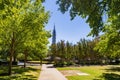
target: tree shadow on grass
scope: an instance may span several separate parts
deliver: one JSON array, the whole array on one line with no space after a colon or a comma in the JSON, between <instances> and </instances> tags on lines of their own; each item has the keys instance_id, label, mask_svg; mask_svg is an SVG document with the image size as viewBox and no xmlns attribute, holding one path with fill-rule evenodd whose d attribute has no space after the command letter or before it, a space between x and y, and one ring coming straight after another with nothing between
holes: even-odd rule
<instances>
[{"instance_id":1,"label":"tree shadow on grass","mask_svg":"<svg viewBox=\"0 0 120 80\"><path fill-rule=\"evenodd\" d=\"M21 75L18 76L18 75L14 76L6 76L0 77L0 80L37 80L37 77L33 77L33 75L27 75L21 76L23 75L19 76Z\"/></svg>"},{"instance_id":2,"label":"tree shadow on grass","mask_svg":"<svg viewBox=\"0 0 120 80\"><path fill-rule=\"evenodd\" d=\"M23 74L25 72L33 71L37 71L37 69L29 67L23 68L25 67L15 67L12 69L13 73L14 73L18 74L16 73Z\"/></svg>"},{"instance_id":3,"label":"tree shadow on grass","mask_svg":"<svg viewBox=\"0 0 120 80\"><path fill-rule=\"evenodd\" d=\"M105 79L106 80L120 80L120 75L112 73L104 73L101 77Z\"/></svg>"},{"instance_id":4,"label":"tree shadow on grass","mask_svg":"<svg viewBox=\"0 0 120 80\"><path fill-rule=\"evenodd\" d=\"M29 75L30 74L25 74L25 72L29 72L28 73L31 71L35 71L33 72L39 71L37 69L29 67L25 68L21 67L13 67L12 72L12 74L13 75L9 76L5 74L1 74L0 76L0 80L37 80L38 77L35 76L31 74Z\"/></svg>"},{"instance_id":5,"label":"tree shadow on grass","mask_svg":"<svg viewBox=\"0 0 120 80\"><path fill-rule=\"evenodd\" d=\"M106 72L111 72L109 73L103 73L102 77L106 80L120 80L120 75L119 74L111 73L114 72L120 72L120 67L112 66L114 67L110 67L109 69L106 69Z\"/></svg>"},{"instance_id":6,"label":"tree shadow on grass","mask_svg":"<svg viewBox=\"0 0 120 80\"><path fill-rule=\"evenodd\" d=\"M92 80L104 80L102 79L107 80L120 80L120 75L113 73L103 73L102 75Z\"/></svg>"},{"instance_id":7,"label":"tree shadow on grass","mask_svg":"<svg viewBox=\"0 0 120 80\"><path fill-rule=\"evenodd\" d=\"M110 69L105 69L106 71L106 73L103 73L100 77L99 75L98 79L97 78L93 80L100 80L102 80L100 79L109 80L120 80L120 74L114 73L112 72L120 72L120 67L114 67L116 66L109 68Z\"/></svg>"},{"instance_id":8,"label":"tree shadow on grass","mask_svg":"<svg viewBox=\"0 0 120 80\"><path fill-rule=\"evenodd\" d=\"M0 76L7 76L8 74L8 66L4 65L6 66L0 65Z\"/></svg>"},{"instance_id":9,"label":"tree shadow on grass","mask_svg":"<svg viewBox=\"0 0 120 80\"><path fill-rule=\"evenodd\" d=\"M108 69L106 69L109 73L111 71L120 72L120 67L112 67Z\"/></svg>"}]
</instances>

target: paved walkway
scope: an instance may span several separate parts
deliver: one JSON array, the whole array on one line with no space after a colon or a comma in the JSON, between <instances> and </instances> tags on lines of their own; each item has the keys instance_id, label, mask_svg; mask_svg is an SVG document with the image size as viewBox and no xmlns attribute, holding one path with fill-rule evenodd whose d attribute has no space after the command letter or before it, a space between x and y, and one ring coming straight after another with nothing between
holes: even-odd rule
<instances>
[{"instance_id":1,"label":"paved walkway","mask_svg":"<svg viewBox=\"0 0 120 80\"><path fill-rule=\"evenodd\" d=\"M39 80L68 80L55 68L54 68L52 64L43 64L42 67L40 75L38 79Z\"/></svg>"}]
</instances>

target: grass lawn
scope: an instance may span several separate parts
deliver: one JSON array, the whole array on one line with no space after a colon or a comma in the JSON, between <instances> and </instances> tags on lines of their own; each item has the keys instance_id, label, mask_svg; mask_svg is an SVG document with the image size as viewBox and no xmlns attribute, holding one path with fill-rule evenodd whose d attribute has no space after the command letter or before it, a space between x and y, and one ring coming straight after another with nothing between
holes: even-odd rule
<instances>
[{"instance_id":1,"label":"grass lawn","mask_svg":"<svg viewBox=\"0 0 120 80\"><path fill-rule=\"evenodd\" d=\"M120 80L120 66L119 65L117 66L88 66L74 67L70 67L56 68L61 71L62 70L80 70L78 71L83 72L88 74L90 75L84 76L86 75L82 76L78 75L74 76L65 76L69 79L67 80Z\"/></svg>"},{"instance_id":2,"label":"grass lawn","mask_svg":"<svg viewBox=\"0 0 120 80\"><path fill-rule=\"evenodd\" d=\"M37 80L39 76L40 72L40 66L27 66L27 68L25 68L25 69L20 66L14 66L12 69L12 75L10 76L5 75L6 72L7 74L7 67L6 66L2 67L4 66L0 66L0 73L0 80ZM3 73L5 74L1 74L1 73Z\"/></svg>"}]
</instances>

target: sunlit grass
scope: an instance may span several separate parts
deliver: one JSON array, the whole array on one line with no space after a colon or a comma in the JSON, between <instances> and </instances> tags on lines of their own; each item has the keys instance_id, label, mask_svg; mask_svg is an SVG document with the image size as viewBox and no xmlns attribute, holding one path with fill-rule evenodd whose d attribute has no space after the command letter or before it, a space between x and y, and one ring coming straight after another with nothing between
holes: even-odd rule
<instances>
[{"instance_id":1,"label":"sunlit grass","mask_svg":"<svg viewBox=\"0 0 120 80\"><path fill-rule=\"evenodd\" d=\"M82 66L80 67L70 67L58 68L58 70L80 70L78 71L83 72L88 74L90 75L84 76L86 75L82 76L78 76L80 75L74 76L67 76L68 80L120 80L120 66Z\"/></svg>"}]
</instances>

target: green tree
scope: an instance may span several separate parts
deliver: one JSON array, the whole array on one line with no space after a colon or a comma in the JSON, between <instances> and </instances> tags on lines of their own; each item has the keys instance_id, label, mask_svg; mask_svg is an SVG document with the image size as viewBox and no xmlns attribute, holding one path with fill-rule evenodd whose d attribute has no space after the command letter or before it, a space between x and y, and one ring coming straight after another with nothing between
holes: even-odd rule
<instances>
[{"instance_id":1,"label":"green tree","mask_svg":"<svg viewBox=\"0 0 120 80\"><path fill-rule=\"evenodd\" d=\"M56 44L52 44L50 47L50 51L51 55L50 53L51 59L51 61L55 60L55 58L57 55L58 54L57 49L57 45Z\"/></svg>"},{"instance_id":2,"label":"green tree","mask_svg":"<svg viewBox=\"0 0 120 80\"><path fill-rule=\"evenodd\" d=\"M54 56L55 64L57 66L63 66L63 64L67 56L66 53L66 45L64 40L62 40L56 44L52 44L51 52ZM59 63L59 61L60 61L60 62Z\"/></svg>"},{"instance_id":3,"label":"green tree","mask_svg":"<svg viewBox=\"0 0 120 80\"><path fill-rule=\"evenodd\" d=\"M119 56L120 54L120 49L119 51L120 45L120 26L119 28L120 24L119 22L120 18L120 17L119 13L117 16L116 14L112 12L112 14L115 14L109 18L107 22L104 26L105 26L104 30L104 34L102 35L101 36L100 40L95 49L99 51L100 53L105 55L106 57L113 58L117 58L115 57L120 58Z\"/></svg>"},{"instance_id":4,"label":"green tree","mask_svg":"<svg viewBox=\"0 0 120 80\"><path fill-rule=\"evenodd\" d=\"M115 28L117 27L112 27L116 25L114 25L112 26L106 26L106 27L105 31L106 30L105 34L102 35L99 42L95 48L95 50L97 50L103 55L106 57L113 58L119 57L120 55L120 49L119 51L120 45L119 47L120 43L120 34L118 29Z\"/></svg>"},{"instance_id":5,"label":"green tree","mask_svg":"<svg viewBox=\"0 0 120 80\"><path fill-rule=\"evenodd\" d=\"M69 66L69 64L71 64L74 57L72 56L74 56L73 51L73 47L72 43L69 43L68 40L65 44L65 50L66 48L65 53L65 60Z\"/></svg>"},{"instance_id":6,"label":"green tree","mask_svg":"<svg viewBox=\"0 0 120 80\"><path fill-rule=\"evenodd\" d=\"M74 50L75 54L74 55L76 59L77 61L78 59L78 64L92 64L96 62L99 62L99 59L101 59L101 57L98 53L98 52L94 50L94 48L96 44L96 40L92 40L80 39L79 43L78 41L77 43L74 47L76 48L74 48L75 52Z\"/></svg>"},{"instance_id":7,"label":"green tree","mask_svg":"<svg viewBox=\"0 0 120 80\"><path fill-rule=\"evenodd\" d=\"M38 42L40 46L45 45L46 45L48 41L47 40L48 38L47 31L44 30L44 25L47 23L48 19L48 12L45 12L44 8L41 3L41 0L31 1L33 0L27 0L23 1L17 0L2 0L0 6L0 39L2 44L3 42L2 47L5 46L7 46L4 48L7 48L10 56L9 73L10 74L11 74L12 62L12 58L15 54L14 53L22 52L23 53L27 56L24 57L27 58L28 52L30 49L31 51L31 47L38 47L37 44ZM43 48L41 49L45 49L47 48ZM44 36L45 38L41 37Z\"/></svg>"},{"instance_id":8,"label":"green tree","mask_svg":"<svg viewBox=\"0 0 120 80\"><path fill-rule=\"evenodd\" d=\"M54 57L56 58L60 58L60 60L56 60L55 63L57 66L63 66L68 64L68 65L72 63L73 62L75 62L76 64L76 60L78 65L79 64L99 64L101 63L103 58L101 57L103 57L101 53L100 55L99 52L94 50L95 46L98 42L99 41L98 38L96 38L93 40L80 39L80 41L73 45L73 44L67 41L66 43L64 40L62 40L56 44L54 48L50 50L56 51L55 52Z\"/></svg>"},{"instance_id":9,"label":"green tree","mask_svg":"<svg viewBox=\"0 0 120 80\"><path fill-rule=\"evenodd\" d=\"M37 51L36 54L39 53L41 55L40 53L44 53L41 51L43 50L43 51L46 50L48 42L48 40L46 40L50 37L50 33L47 31L45 31L44 26L45 22L46 24L48 20L48 13L45 13L44 8L45 7L43 7L39 4L36 6L32 7L32 8L27 14L26 12L26 17L24 18L23 23L22 23L24 27L30 27L29 33L28 31L25 35L25 37L27 33L28 34L27 39L24 40L27 40L23 43L23 47L24 45L25 47L24 53L26 57L25 58L25 63L28 55L26 54L28 54L28 50L30 51L31 48L35 49ZM25 25L28 24L30 25ZM39 51L40 51L42 52L38 52ZM47 51L44 52L45 53Z\"/></svg>"}]
</instances>

